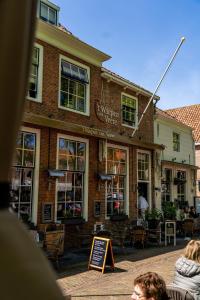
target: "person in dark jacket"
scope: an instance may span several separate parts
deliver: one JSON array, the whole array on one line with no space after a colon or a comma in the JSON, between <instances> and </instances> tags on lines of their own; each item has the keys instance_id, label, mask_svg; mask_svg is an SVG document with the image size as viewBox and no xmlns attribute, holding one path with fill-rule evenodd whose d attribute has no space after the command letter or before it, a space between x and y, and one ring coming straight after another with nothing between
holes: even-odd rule
<instances>
[{"instance_id":1,"label":"person in dark jacket","mask_svg":"<svg viewBox=\"0 0 200 300\"><path fill-rule=\"evenodd\" d=\"M188 290L194 298L196 300L200 300L200 241L198 240L191 240L187 245L184 252L184 255L179 258L176 262L175 267L175 275L173 283L173 285L184 289Z\"/></svg>"}]
</instances>

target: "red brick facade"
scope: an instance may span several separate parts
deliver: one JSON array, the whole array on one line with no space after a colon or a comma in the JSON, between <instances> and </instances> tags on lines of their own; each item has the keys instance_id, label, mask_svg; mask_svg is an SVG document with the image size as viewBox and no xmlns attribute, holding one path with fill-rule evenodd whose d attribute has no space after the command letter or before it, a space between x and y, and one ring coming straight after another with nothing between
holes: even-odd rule
<instances>
[{"instance_id":1,"label":"red brick facade","mask_svg":"<svg viewBox=\"0 0 200 300\"><path fill-rule=\"evenodd\" d=\"M140 93L133 92L133 89L126 88L112 81L109 82L101 77L101 68L88 63L76 57L40 40L36 42L44 47L43 64L43 79L42 102L38 103L27 99L26 103L25 112L28 115L33 115L37 117L44 117L48 122L49 126L37 121L24 123L24 125L30 128L40 128L40 151L39 174L38 206L37 219L38 224L42 222L42 204L45 202L52 202L55 216L56 186L56 179L49 178L47 169L57 169L57 134L65 134L71 136L84 138L89 140L89 160L88 187L88 221L84 226L93 229L93 224L97 221L105 222L105 192L104 183L100 184L97 175L100 172L105 173L105 160L99 162L99 138L95 133L95 129L110 133L114 136L111 141L108 138L107 143L129 147L129 163L128 167L129 171L129 218L132 219L137 216L137 150L141 149L149 151L151 160L152 160L155 147L153 144L153 104L151 104L140 126L133 139L130 138L133 129L121 125L121 95L124 91L127 94L134 96L138 99L138 117L140 117L150 98ZM59 56L60 54L82 63L90 68L90 115L86 116L59 108L58 106L59 84ZM97 101L102 101L120 115L117 126L103 122L96 115L95 105ZM90 131L79 130L72 132L66 128L63 130L55 126L57 120L86 127ZM101 216L97 218L94 215L94 200L101 200ZM151 194L150 198L153 199L154 191L154 170L152 167L150 187ZM70 225L67 230L68 232L73 231ZM68 246L70 246L70 237L68 240Z\"/></svg>"}]
</instances>

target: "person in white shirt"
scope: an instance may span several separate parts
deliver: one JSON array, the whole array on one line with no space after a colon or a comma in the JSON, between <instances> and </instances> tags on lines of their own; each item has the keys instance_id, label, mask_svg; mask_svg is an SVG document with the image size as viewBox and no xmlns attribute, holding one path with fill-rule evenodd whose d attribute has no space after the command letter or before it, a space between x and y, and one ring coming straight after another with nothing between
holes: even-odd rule
<instances>
[{"instance_id":1,"label":"person in white shirt","mask_svg":"<svg viewBox=\"0 0 200 300\"><path fill-rule=\"evenodd\" d=\"M143 219L145 220L145 211L148 209L149 205L146 199L145 198L143 193L141 193L139 194L138 203L138 210L139 208Z\"/></svg>"}]
</instances>

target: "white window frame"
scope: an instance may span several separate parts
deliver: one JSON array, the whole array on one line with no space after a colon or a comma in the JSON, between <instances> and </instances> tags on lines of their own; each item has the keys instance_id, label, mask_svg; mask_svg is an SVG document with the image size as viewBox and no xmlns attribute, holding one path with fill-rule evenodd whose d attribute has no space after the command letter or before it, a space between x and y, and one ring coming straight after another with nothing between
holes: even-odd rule
<instances>
[{"instance_id":1,"label":"white window frame","mask_svg":"<svg viewBox=\"0 0 200 300\"><path fill-rule=\"evenodd\" d=\"M33 190L32 205L32 216L31 221L35 224L37 224L38 212L38 200L39 184L39 180L40 154L40 129L38 129L27 127L22 126L20 129L20 131L22 131L36 134L36 143L35 162L34 172L33 183L33 187L32 192Z\"/></svg>"},{"instance_id":2,"label":"white window frame","mask_svg":"<svg viewBox=\"0 0 200 300\"><path fill-rule=\"evenodd\" d=\"M125 212L129 217L129 148L121 145L119 145L107 143L106 150L106 175L107 173L107 149L110 148L121 149L126 151L127 158L126 165L126 173L125 190L125 198L126 196L125 205ZM105 191L105 219L108 220L110 219L110 216L107 216L107 184L106 182ZM119 175L118 173L117 175Z\"/></svg>"},{"instance_id":3,"label":"white window frame","mask_svg":"<svg viewBox=\"0 0 200 300\"><path fill-rule=\"evenodd\" d=\"M148 185L148 189L149 205L150 210L152 206L152 185L151 187L152 180L151 173L152 165L151 156L151 152L146 150L138 149L137 150L137 183L142 182L147 183ZM149 155L149 180L140 180L138 177L138 154L140 153L144 153ZM137 198L137 208L138 206L138 196Z\"/></svg>"},{"instance_id":4,"label":"white window frame","mask_svg":"<svg viewBox=\"0 0 200 300\"><path fill-rule=\"evenodd\" d=\"M137 128L138 126L138 98L133 96L133 95L128 94L123 92L122 94L121 92L121 114L122 126L124 126L130 128ZM128 97L136 101L136 113L135 126L131 126L123 123L123 118L122 103L122 97L123 95Z\"/></svg>"},{"instance_id":5,"label":"white window frame","mask_svg":"<svg viewBox=\"0 0 200 300\"><path fill-rule=\"evenodd\" d=\"M42 101L42 96L43 80L43 46L37 43L35 43L34 46L35 47L39 49L39 60L38 77L38 87L37 98L32 98L34 97L27 96L27 99L38 103L38 102L41 103Z\"/></svg>"},{"instance_id":6,"label":"white window frame","mask_svg":"<svg viewBox=\"0 0 200 300\"><path fill-rule=\"evenodd\" d=\"M57 26L58 24L58 7L52 3L45 1L47 0L41 0L43 1L39 1L39 7L38 11L39 9L38 15L39 13L39 18L43 21L48 23L49 24ZM48 19L46 21L42 19L41 14L41 3L42 3L47 6L48 10L47 15L48 13ZM54 10L56 15L56 20L55 24L51 23L49 20L49 9Z\"/></svg>"},{"instance_id":7,"label":"white window frame","mask_svg":"<svg viewBox=\"0 0 200 300\"><path fill-rule=\"evenodd\" d=\"M91 115L90 114L90 68L87 66L68 57L63 55L60 55L59 60L59 82L58 99L58 107L61 109L84 115L87 116ZM85 85L86 87L86 100L85 98L86 104L86 112L82 112L65 107L61 106L60 103L60 99L61 81L61 62L62 60L66 60L65 61L73 64L79 67L86 69L87 71L89 83Z\"/></svg>"},{"instance_id":8,"label":"white window frame","mask_svg":"<svg viewBox=\"0 0 200 300\"><path fill-rule=\"evenodd\" d=\"M84 217L85 221L88 221L88 184L89 166L89 141L90 140L79 137L69 135L61 134L57 134L57 142L56 165L58 170L59 162L59 139L61 138L73 141L81 142L85 143L86 147L85 156L85 167L84 186L84 190L83 213L83 219ZM55 213L54 218L56 222L57 220L57 203L58 205L57 198L57 187L55 190L55 200L56 198L55 205ZM56 180L56 188L57 186L57 181L59 180Z\"/></svg>"},{"instance_id":9,"label":"white window frame","mask_svg":"<svg viewBox=\"0 0 200 300\"><path fill-rule=\"evenodd\" d=\"M176 153L181 151L181 136L179 132L177 132L173 131L172 136L173 151L176 152ZM178 141L177 146L178 144L178 150L175 150L174 147L174 135L177 135L178 137Z\"/></svg>"}]
</instances>

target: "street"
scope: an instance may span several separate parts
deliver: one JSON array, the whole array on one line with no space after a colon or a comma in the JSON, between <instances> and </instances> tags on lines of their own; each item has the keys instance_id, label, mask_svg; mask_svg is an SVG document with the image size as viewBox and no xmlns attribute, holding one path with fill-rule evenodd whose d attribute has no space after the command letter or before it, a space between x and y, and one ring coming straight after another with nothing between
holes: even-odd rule
<instances>
[{"instance_id":1,"label":"street","mask_svg":"<svg viewBox=\"0 0 200 300\"><path fill-rule=\"evenodd\" d=\"M69 268L64 272L59 275L58 283L63 291L64 295L71 295L73 300L84 299L114 299L118 300L125 299L130 299L130 295L132 294L133 282L134 278L143 273L150 271L158 272L165 280L168 285L173 280L174 264L183 251L184 245L182 241L178 246L158 247L143 249L133 249L133 253L117 256L115 264L115 271L113 272L109 271L109 268L103 275L100 271L92 270L87 271L87 264L85 263Z\"/></svg>"}]
</instances>

